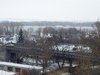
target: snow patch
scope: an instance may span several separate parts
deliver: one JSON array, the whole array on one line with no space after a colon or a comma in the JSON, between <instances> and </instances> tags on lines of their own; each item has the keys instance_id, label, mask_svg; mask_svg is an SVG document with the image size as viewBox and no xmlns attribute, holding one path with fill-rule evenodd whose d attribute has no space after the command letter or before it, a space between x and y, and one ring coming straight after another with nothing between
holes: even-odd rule
<instances>
[{"instance_id":1,"label":"snow patch","mask_svg":"<svg viewBox=\"0 0 100 75\"><path fill-rule=\"evenodd\" d=\"M0 70L0 75L16 75L16 73L12 72L8 72L6 71Z\"/></svg>"}]
</instances>

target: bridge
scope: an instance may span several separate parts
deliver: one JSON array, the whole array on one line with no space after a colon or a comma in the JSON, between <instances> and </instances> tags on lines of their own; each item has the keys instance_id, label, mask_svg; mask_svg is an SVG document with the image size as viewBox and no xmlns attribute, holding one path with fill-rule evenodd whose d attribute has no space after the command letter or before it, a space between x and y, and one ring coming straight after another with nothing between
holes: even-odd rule
<instances>
[{"instance_id":1,"label":"bridge","mask_svg":"<svg viewBox=\"0 0 100 75\"><path fill-rule=\"evenodd\" d=\"M19 57L19 55L23 55L28 56L29 55L35 57L40 57L41 58L43 54L43 50L42 50L38 48L29 47L15 46L6 46L6 51L7 61L11 60L11 62L16 62L17 61L17 57ZM81 52L77 52L63 51L59 50L61 51L57 50L52 50L52 58L58 59L62 59L69 60L67 59L76 60L84 58L86 60L88 60L88 58L93 59L91 60L95 61L100 59L100 57L97 57L92 54L93 53Z\"/></svg>"}]
</instances>

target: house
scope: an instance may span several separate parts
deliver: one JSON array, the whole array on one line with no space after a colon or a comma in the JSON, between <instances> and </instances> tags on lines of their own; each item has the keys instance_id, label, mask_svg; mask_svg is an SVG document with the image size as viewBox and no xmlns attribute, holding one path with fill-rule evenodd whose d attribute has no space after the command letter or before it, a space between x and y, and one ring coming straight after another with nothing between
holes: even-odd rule
<instances>
[{"instance_id":1,"label":"house","mask_svg":"<svg viewBox=\"0 0 100 75\"><path fill-rule=\"evenodd\" d=\"M4 35L0 35L0 43L6 44L9 43L17 43L18 35L16 34L12 35L14 36Z\"/></svg>"},{"instance_id":2,"label":"house","mask_svg":"<svg viewBox=\"0 0 100 75\"><path fill-rule=\"evenodd\" d=\"M34 66L30 65L20 64L8 62L1 62L0 60L0 69L5 71L12 72L16 73L20 75L25 75L23 74L28 75L30 71L34 69L35 70L41 70L43 68L39 66Z\"/></svg>"}]
</instances>

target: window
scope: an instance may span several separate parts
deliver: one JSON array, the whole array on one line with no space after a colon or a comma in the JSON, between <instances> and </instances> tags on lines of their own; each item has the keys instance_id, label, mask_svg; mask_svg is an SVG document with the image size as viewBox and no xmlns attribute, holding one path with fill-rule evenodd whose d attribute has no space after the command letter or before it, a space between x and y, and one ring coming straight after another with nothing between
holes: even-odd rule
<instances>
[{"instance_id":1,"label":"window","mask_svg":"<svg viewBox=\"0 0 100 75\"><path fill-rule=\"evenodd\" d=\"M8 71L13 71L13 68L12 67L8 67Z\"/></svg>"}]
</instances>

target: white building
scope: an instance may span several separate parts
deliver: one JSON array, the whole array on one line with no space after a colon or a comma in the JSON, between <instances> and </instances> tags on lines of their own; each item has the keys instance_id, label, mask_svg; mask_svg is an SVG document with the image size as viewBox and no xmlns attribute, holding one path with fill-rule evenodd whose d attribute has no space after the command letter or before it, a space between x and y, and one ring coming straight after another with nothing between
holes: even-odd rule
<instances>
[{"instance_id":1,"label":"white building","mask_svg":"<svg viewBox=\"0 0 100 75\"><path fill-rule=\"evenodd\" d=\"M4 44L11 43L17 43L18 35L16 34L12 36L6 35L1 35L0 38L0 42Z\"/></svg>"}]
</instances>

